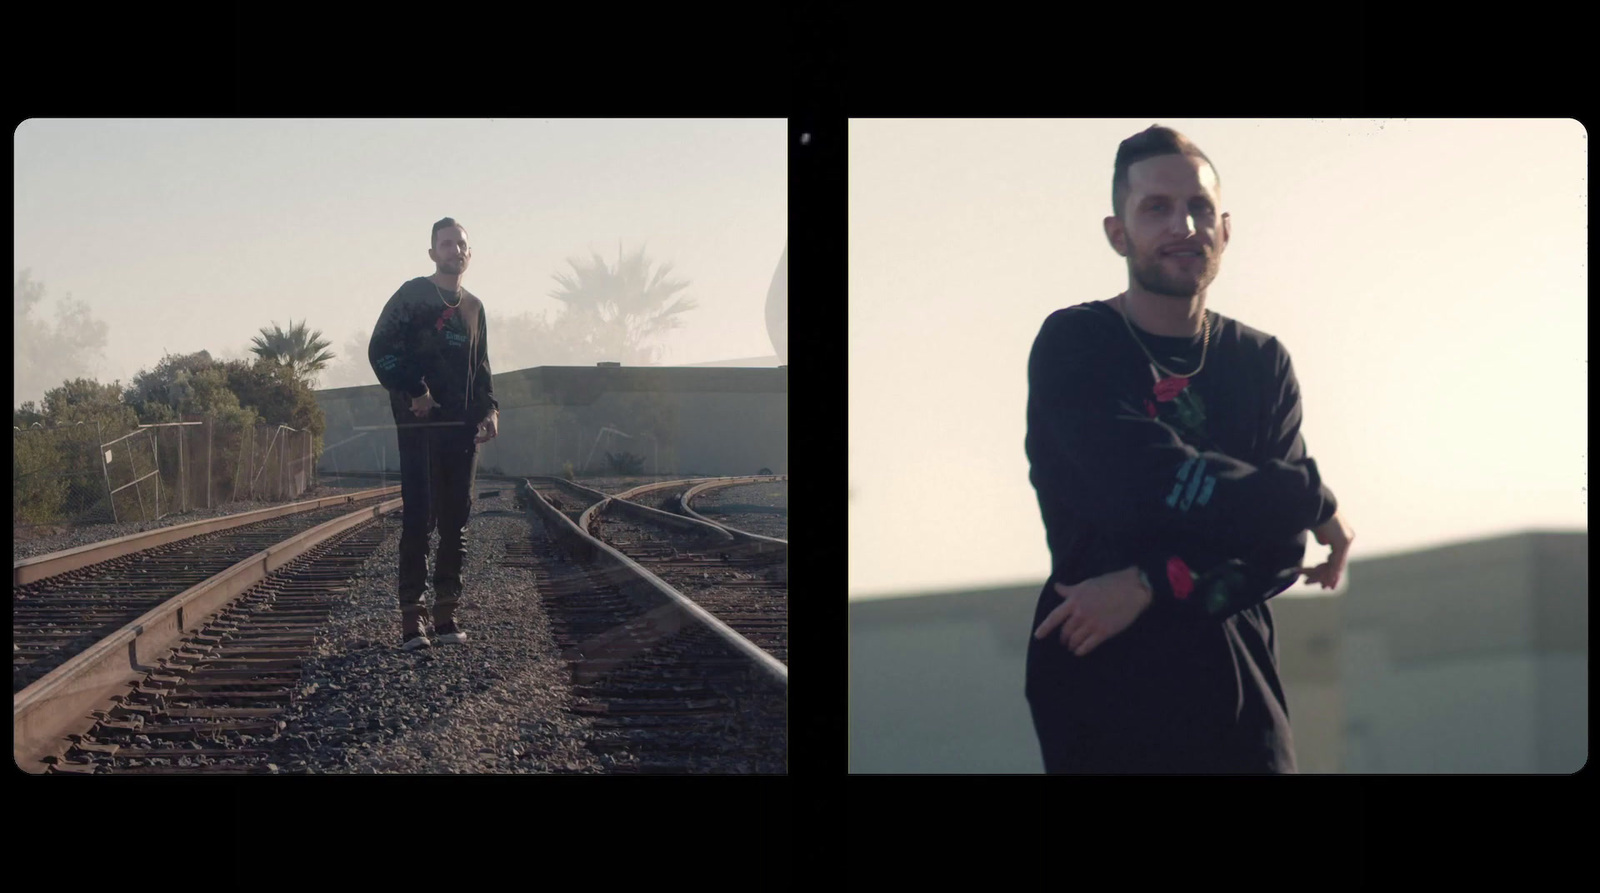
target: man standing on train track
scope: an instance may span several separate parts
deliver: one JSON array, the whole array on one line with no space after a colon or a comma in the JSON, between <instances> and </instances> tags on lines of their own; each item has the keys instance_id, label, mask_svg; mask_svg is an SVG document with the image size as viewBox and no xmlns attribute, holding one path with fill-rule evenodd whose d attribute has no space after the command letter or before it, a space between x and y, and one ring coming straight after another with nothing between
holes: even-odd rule
<instances>
[{"instance_id":1,"label":"man standing on train track","mask_svg":"<svg viewBox=\"0 0 1600 893\"><path fill-rule=\"evenodd\" d=\"M464 228L448 216L433 225L429 256L436 264L435 274L406 281L384 306L369 343L369 360L381 385L388 389L399 442L403 520L399 552L398 597L402 618L402 647L407 651L431 645L424 623L427 611L421 601L426 582L428 537L436 522L440 534L433 581L434 638L441 644L460 644L467 640L454 615L462 590L461 576L479 445L498 436L498 405L493 395L487 350L486 317L482 302L460 285L472 255Z\"/></svg>"},{"instance_id":2,"label":"man standing on train track","mask_svg":"<svg viewBox=\"0 0 1600 893\"><path fill-rule=\"evenodd\" d=\"M1030 354L1026 449L1054 566L1037 604L1027 661L1026 690L1047 773L1289 774L1296 770L1288 707L1278 673L1274 621L1267 602L1302 576L1331 590L1342 576L1353 537L1301 436L1302 402L1288 351L1276 338L1205 308L1206 295L1230 236L1229 214L1219 213L1220 181L1208 158L1191 141L1171 129L1154 126L1121 142L1113 169L1113 214L1102 222L1110 244L1128 263L1128 289L1116 297L1057 310L1046 319ZM1303 568L1307 529L1332 550L1326 564Z\"/></svg>"}]
</instances>

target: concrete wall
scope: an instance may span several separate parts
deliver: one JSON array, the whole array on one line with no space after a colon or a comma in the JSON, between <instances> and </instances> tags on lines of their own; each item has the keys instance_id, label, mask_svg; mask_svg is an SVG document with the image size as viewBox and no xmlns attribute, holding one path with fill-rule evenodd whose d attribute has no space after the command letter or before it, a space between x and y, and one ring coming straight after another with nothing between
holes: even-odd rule
<instances>
[{"instance_id":1,"label":"concrete wall","mask_svg":"<svg viewBox=\"0 0 1600 893\"><path fill-rule=\"evenodd\" d=\"M1543 532L1475 541L1364 562L1352 577L1347 615L1344 672L1348 705L1346 771L1364 773L1572 773L1587 761L1587 534Z\"/></svg>"},{"instance_id":2,"label":"concrete wall","mask_svg":"<svg viewBox=\"0 0 1600 893\"><path fill-rule=\"evenodd\" d=\"M1037 586L849 603L849 738L848 767L851 772L948 772L1023 773L1040 771L1041 764L1023 691L1023 663Z\"/></svg>"},{"instance_id":3,"label":"concrete wall","mask_svg":"<svg viewBox=\"0 0 1600 893\"><path fill-rule=\"evenodd\" d=\"M1581 532L1524 534L1351 563L1345 595L1283 595L1272 602L1298 763L1303 773L1386 773L1573 772L1587 760L1587 535ZM1038 585L851 602L849 606L849 769L853 772L930 772L1038 773L1042 768L1023 691L1024 658Z\"/></svg>"},{"instance_id":4,"label":"concrete wall","mask_svg":"<svg viewBox=\"0 0 1600 893\"><path fill-rule=\"evenodd\" d=\"M580 470L587 460L591 472L605 469L605 452L629 452L645 458L645 471L706 475L754 474L765 468L787 474L787 368L649 367L539 367L494 375L494 389L501 408L499 437L480 448L480 468L498 468L509 474L560 474L568 461ZM385 390L376 385L316 392L329 423L320 472L398 470L397 443ZM633 436L629 439L599 433L608 426Z\"/></svg>"},{"instance_id":5,"label":"concrete wall","mask_svg":"<svg viewBox=\"0 0 1600 893\"><path fill-rule=\"evenodd\" d=\"M1039 585L888 599L855 600L849 605L849 772L999 773L1041 773L1042 763L1023 691L1025 657ZM1303 772L1336 772L1343 715L1337 685L1339 598L1314 596L1281 598L1275 602L1281 666L1296 739L1297 757Z\"/></svg>"}]
</instances>

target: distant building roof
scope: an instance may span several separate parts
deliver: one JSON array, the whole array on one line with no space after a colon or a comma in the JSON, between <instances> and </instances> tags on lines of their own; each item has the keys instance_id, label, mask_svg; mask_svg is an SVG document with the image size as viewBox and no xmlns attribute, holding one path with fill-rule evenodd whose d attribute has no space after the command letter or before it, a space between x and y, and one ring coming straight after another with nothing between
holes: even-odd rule
<instances>
[{"instance_id":1,"label":"distant building roof","mask_svg":"<svg viewBox=\"0 0 1600 893\"><path fill-rule=\"evenodd\" d=\"M783 361L776 355L756 357L703 362L699 363L680 364L684 366L697 367L772 367L783 365Z\"/></svg>"}]
</instances>

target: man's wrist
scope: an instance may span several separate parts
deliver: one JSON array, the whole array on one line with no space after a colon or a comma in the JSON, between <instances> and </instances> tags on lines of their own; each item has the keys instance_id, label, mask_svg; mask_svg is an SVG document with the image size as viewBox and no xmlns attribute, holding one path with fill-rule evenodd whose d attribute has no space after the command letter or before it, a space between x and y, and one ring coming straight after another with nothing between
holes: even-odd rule
<instances>
[{"instance_id":1,"label":"man's wrist","mask_svg":"<svg viewBox=\"0 0 1600 893\"><path fill-rule=\"evenodd\" d=\"M1145 604L1148 608L1154 602L1154 589L1148 576L1144 569L1136 565L1137 575L1141 585L1145 598Z\"/></svg>"}]
</instances>

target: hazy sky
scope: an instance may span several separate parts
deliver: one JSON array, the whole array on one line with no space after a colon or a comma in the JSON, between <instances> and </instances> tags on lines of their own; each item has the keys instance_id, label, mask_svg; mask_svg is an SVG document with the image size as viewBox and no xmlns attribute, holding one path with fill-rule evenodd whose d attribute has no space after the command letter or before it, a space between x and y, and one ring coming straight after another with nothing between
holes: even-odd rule
<instances>
[{"instance_id":1,"label":"hazy sky","mask_svg":"<svg viewBox=\"0 0 1600 893\"><path fill-rule=\"evenodd\" d=\"M1586 131L1574 120L1264 119L1128 119L1120 120L856 120L849 126L849 585L851 597L1044 581L1051 566L1024 453L1027 356L1043 319L1057 308L1115 296L1127 287L1126 265L1103 236L1118 142L1157 122L1192 137L1216 165L1233 234L1206 306L1280 338L1291 352L1304 400L1303 436L1357 535L1353 559L1528 528L1586 529L1586 150ZM1320 563L1328 549L1312 542L1306 559Z\"/></svg>"},{"instance_id":2,"label":"hazy sky","mask_svg":"<svg viewBox=\"0 0 1600 893\"><path fill-rule=\"evenodd\" d=\"M305 318L341 353L352 334L370 331L384 303L405 280L435 272L426 252L432 222L449 215L465 225L474 253L464 284L485 301L493 361L496 317L559 310L552 273L572 271L565 259L595 251L615 264L619 239L628 250L643 244L654 262L670 261L700 307L662 341L666 365L774 355L766 328L764 303L788 232L785 120L30 119L15 132L15 268L47 288L38 316L53 321L56 300L69 295L110 326L100 380L128 379L166 352L242 356L259 328Z\"/></svg>"}]
</instances>

